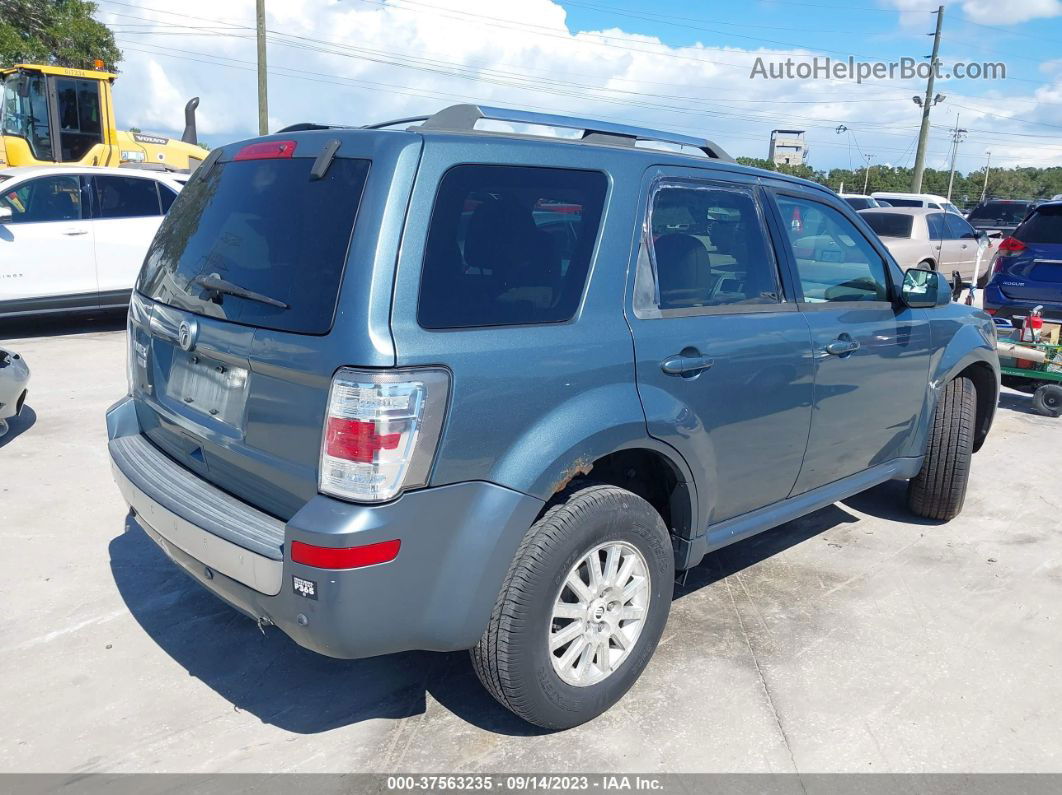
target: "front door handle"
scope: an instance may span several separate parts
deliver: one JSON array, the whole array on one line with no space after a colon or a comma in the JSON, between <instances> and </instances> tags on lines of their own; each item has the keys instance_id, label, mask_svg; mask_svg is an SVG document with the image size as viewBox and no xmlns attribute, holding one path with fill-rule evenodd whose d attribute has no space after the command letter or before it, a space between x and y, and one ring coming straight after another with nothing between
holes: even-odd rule
<instances>
[{"instance_id":1,"label":"front door handle","mask_svg":"<svg viewBox=\"0 0 1062 795\"><path fill-rule=\"evenodd\" d=\"M714 364L714 360L709 357L698 354L691 355L679 354L670 357L661 362L661 370L666 374L676 376L692 376L710 368Z\"/></svg>"},{"instance_id":2,"label":"front door handle","mask_svg":"<svg viewBox=\"0 0 1062 795\"><path fill-rule=\"evenodd\" d=\"M841 356L852 353L860 348L860 341L849 339L837 339L827 344L824 349L826 354L834 356Z\"/></svg>"},{"instance_id":3,"label":"front door handle","mask_svg":"<svg viewBox=\"0 0 1062 795\"><path fill-rule=\"evenodd\" d=\"M76 236L88 234L88 230L84 229L80 229L72 228L64 231L63 234L67 236Z\"/></svg>"}]
</instances>

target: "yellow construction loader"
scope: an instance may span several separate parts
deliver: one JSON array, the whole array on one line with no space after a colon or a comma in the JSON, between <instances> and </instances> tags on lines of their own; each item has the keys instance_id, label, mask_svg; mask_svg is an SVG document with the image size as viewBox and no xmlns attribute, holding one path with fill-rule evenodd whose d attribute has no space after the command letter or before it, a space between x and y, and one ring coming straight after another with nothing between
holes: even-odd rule
<instances>
[{"instance_id":1,"label":"yellow construction loader","mask_svg":"<svg viewBox=\"0 0 1062 795\"><path fill-rule=\"evenodd\" d=\"M117 75L102 69L102 61L97 70L87 70L43 65L19 64L0 70L4 97L0 106L0 167L35 165L135 166L181 172L193 171L208 154L196 141L195 110L199 100L195 97L186 104L184 133L180 141L163 136L118 130L116 126L112 87Z\"/></svg>"}]
</instances>

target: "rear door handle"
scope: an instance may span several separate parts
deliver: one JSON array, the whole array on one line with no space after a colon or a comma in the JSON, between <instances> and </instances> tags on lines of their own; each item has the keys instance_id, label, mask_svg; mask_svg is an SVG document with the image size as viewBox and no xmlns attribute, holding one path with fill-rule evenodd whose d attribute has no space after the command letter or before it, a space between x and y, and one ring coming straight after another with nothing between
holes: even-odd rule
<instances>
[{"instance_id":1,"label":"rear door handle","mask_svg":"<svg viewBox=\"0 0 1062 795\"><path fill-rule=\"evenodd\" d=\"M676 376L687 376L697 374L713 366L714 360L709 357L701 355L686 355L679 354L670 357L661 362L661 370L666 374Z\"/></svg>"},{"instance_id":2,"label":"rear door handle","mask_svg":"<svg viewBox=\"0 0 1062 795\"><path fill-rule=\"evenodd\" d=\"M827 344L824 349L826 354L834 356L842 356L854 352L860 348L860 341L849 339L838 339Z\"/></svg>"}]
</instances>

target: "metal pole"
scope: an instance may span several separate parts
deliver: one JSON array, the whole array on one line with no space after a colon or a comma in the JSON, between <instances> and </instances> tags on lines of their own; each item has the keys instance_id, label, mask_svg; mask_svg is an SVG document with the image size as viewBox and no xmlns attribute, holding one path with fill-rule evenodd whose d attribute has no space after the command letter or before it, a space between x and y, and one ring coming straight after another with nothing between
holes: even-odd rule
<instances>
[{"instance_id":1,"label":"metal pole","mask_svg":"<svg viewBox=\"0 0 1062 795\"><path fill-rule=\"evenodd\" d=\"M957 154L957 150L959 142L959 113L956 116L956 122L952 138L952 153L951 157L949 183L947 195L947 199L950 203L951 201Z\"/></svg>"},{"instance_id":2,"label":"metal pole","mask_svg":"<svg viewBox=\"0 0 1062 795\"><path fill-rule=\"evenodd\" d=\"M986 162L985 175L982 193L981 196L981 202L985 201L986 197L989 174L991 151L986 151L987 158Z\"/></svg>"},{"instance_id":3,"label":"metal pole","mask_svg":"<svg viewBox=\"0 0 1062 795\"><path fill-rule=\"evenodd\" d=\"M268 111L267 78L266 32L265 11L265 0L256 0L257 55L258 118L259 134L264 135L268 134Z\"/></svg>"},{"instance_id":4,"label":"metal pole","mask_svg":"<svg viewBox=\"0 0 1062 795\"><path fill-rule=\"evenodd\" d=\"M872 154L868 154L864 157L866 157L867 164L865 170L865 177L863 195L866 195L868 187L870 162L873 156Z\"/></svg>"},{"instance_id":5,"label":"metal pole","mask_svg":"<svg viewBox=\"0 0 1062 795\"><path fill-rule=\"evenodd\" d=\"M936 11L937 19L932 52L930 61L931 65L924 101L922 107L922 117L917 147L914 171L912 181L912 192L921 193L923 177L925 157L929 128L930 109L933 103L935 74L940 44L944 6L940 5Z\"/></svg>"}]
</instances>

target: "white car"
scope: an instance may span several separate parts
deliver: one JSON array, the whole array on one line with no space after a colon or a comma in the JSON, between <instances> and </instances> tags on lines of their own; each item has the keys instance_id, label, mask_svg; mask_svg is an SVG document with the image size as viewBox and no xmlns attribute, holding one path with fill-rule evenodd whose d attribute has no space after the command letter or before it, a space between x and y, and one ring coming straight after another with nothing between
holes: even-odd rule
<instances>
[{"instance_id":1,"label":"white car","mask_svg":"<svg viewBox=\"0 0 1062 795\"><path fill-rule=\"evenodd\" d=\"M923 193L910 193L877 191L870 194L873 198L886 202L893 207L918 207L943 210L963 217L962 212L946 198L939 195Z\"/></svg>"},{"instance_id":2,"label":"white car","mask_svg":"<svg viewBox=\"0 0 1062 795\"><path fill-rule=\"evenodd\" d=\"M125 307L143 260L162 218L183 186L177 175L142 170L92 167L17 167L0 170L0 318L48 313Z\"/></svg>"},{"instance_id":3,"label":"white car","mask_svg":"<svg viewBox=\"0 0 1062 795\"><path fill-rule=\"evenodd\" d=\"M23 407L27 396L30 373L25 361L19 354L0 348L0 437L4 436L9 429L8 421L18 417Z\"/></svg>"}]
</instances>

